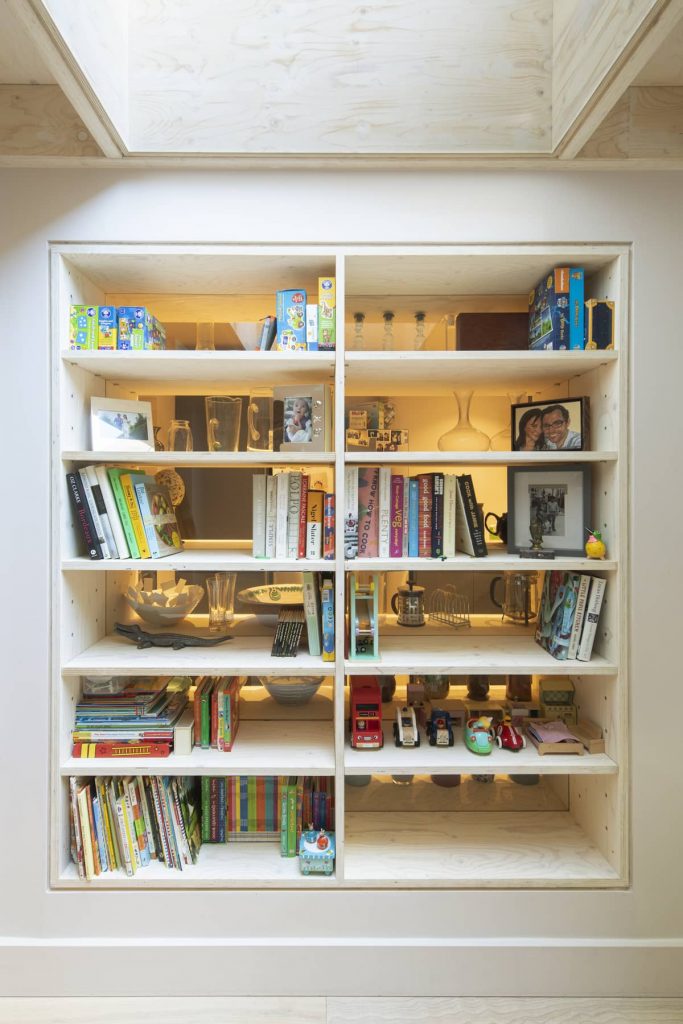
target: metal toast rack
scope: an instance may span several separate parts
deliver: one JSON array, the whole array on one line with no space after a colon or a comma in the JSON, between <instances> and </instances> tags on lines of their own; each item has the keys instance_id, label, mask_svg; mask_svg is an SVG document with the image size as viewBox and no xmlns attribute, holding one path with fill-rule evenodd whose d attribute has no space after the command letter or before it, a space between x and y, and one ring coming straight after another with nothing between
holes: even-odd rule
<instances>
[{"instance_id":1,"label":"metal toast rack","mask_svg":"<svg viewBox=\"0 0 683 1024\"><path fill-rule=\"evenodd\" d=\"M470 604L468 598L458 593L454 586L450 585L444 588L437 589L430 594L429 607L429 618L431 622L439 622L455 628L470 627Z\"/></svg>"}]
</instances>

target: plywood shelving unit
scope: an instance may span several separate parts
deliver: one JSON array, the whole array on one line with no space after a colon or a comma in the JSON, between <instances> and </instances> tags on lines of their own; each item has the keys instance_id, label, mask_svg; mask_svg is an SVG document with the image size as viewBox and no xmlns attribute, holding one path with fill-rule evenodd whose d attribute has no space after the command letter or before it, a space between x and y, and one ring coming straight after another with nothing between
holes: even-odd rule
<instances>
[{"instance_id":1,"label":"plywood shelving unit","mask_svg":"<svg viewBox=\"0 0 683 1024\"><path fill-rule=\"evenodd\" d=\"M613 245L283 247L56 245L51 250L53 379L51 885L57 888L272 888L607 887L628 885L628 500L628 461L629 249ZM182 553L144 567L166 571L294 573L307 569L332 571L336 582L336 660L333 667L304 652L288 660L270 658L272 627L240 618L233 642L218 648L139 651L113 633L113 622L127 616L121 594L144 564L132 559L92 563L80 554L64 484L68 468L100 461L199 469L216 474L281 465L301 466L296 456L273 453L96 453L89 451L89 403L92 396L146 397L172 413L175 396L248 393L250 386L326 383L335 385L334 453L306 457L306 463L334 474L337 512L344 509L344 466L381 462L409 475L429 467L482 474L488 493L499 493L508 465L590 463L593 482L593 518L605 528L609 558L599 565L584 558L558 557L552 568L601 573L610 585L591 662L556 662L537 646L529 633L478 620L467 635L436 629L403 633L388 617L382 624L379 663L361 665L344 659L345 578L348 570L381 572L394 586L410 570L479 573L545 569L493 543L487 558L346 560L339 528L333 563L254 560L249 540L191 540ZM306 877L272 845L250 844L203 846L197 865L180 873L155 864L128 880L122 873L81 883L69 855L68 776L114 773L189 774L321 774L335 778L338 858L333 878ZM381 752L354 752L347 742L345 716L348 674L398 675L397 701L408 676L417 671L462 676L468 673L554 675L572 678L582 713L602 725L607 752L583 757L539 756L534 749L476 759L459 741L449 750L395 748L389 734L394 707L385 706L387 742ZM231 754L195 749L191 756L136 762L73 760L69 736L83 675L155 674L331 675L315 699L303 708L281 708L256 686L243 691L243 723ZM615 352L463 352L438 350L356 351L348 347L356 308L380 322L382 309L397 309L409 322L412 307L444 310L500 308L501 295L522 298L550 266L583 265L591 293L616 301L617 345ZM344 396L389 396L409 403L427 399L435 417L455 389L467 387L492 408L508 394L523 391L538 400L588 395L592 403L592 450L583 453L439 452L435 440L404 453L344 453ZM318 275L337 277L338 333L336 353L268 354L245 352L78 353L68 352L68 306L75 302L148 304L162 319L199 320L192 298L210 296L215 320L257 319L271 311L276 288L302 286L316 292ZM463 784L449 791L433 785L428 777L461 774ZM510 776L537 776L538 786L513 785ZM412 786L391 786L390 775L416 777ZM480 771L496 776L493 785L471 781ZM343 782L373 776L364 790Z\"/></svg>"}]
</instances>

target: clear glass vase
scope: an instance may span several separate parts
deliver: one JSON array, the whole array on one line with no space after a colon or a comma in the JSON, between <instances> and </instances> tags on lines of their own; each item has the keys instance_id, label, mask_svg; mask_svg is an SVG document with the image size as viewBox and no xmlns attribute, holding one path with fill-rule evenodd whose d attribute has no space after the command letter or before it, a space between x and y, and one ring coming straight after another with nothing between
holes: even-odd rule
<instances>
[{"instance_id":1,"label":"clear glass vase","mask_svg":"<svg viewBox=\"0 0 683 1024\"><path fill-rule=\"evenodd\" d=\"M490 446L492 451L508 451L512 450L511 424L509 422L508 425L491 437ZM511 407L524 401L525 394L509 393L508 391L507 396ZM510 408L510 418L512 413Z\"/></svg>"},{"instance_id":2,"label":"clear glass vase","mask_svg":"<svg viewBox=\"0 0 683 1024\"><path fill-rule=\"evenodd\" d=\"M454 427L438 439L438 449L442 451L487 451L490 447L490 440L488 435L474 427L470 421L470 409L474 391L455 391L454 396L458 413L458 418Z\"/></svg>"}]
</instances>

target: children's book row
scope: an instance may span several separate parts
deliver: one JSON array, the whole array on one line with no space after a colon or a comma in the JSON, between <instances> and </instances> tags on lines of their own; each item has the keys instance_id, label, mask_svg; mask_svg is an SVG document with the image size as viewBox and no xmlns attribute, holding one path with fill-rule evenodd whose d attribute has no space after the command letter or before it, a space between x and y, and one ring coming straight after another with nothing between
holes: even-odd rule
<instances>
[{"instance_id":1,"label":"children's book row","mask_svg":"<svg viewBox=\"0 0 683 1024\"><path fill-rule=\"evenodd\" d=\"M483 519L470 474L423 473L413 477L392 474L390 468L377 466L357 467L349 466L345 471L344 542L346 558L390 558L411 557L438 558L454 556L457 550L475 557L485 557L487 553Z\"/></svg>"},{"instance_id":2,"label":"children's book row","mask_svg":"<svg viewBox=\"0 0 683 1024\"><path fill-rule=\"evenodd\" d=\"M605 579L584 574L548 570L545 574L535 637L537 642L556 659L590 661L606 587Z\"/></svg>"},{"instance_id":3,"label":"children's book row","mask_svg":"<svg viewBox=\"0 0 683 1024\"><path fill-rule=\"evenodd\" d=\"M123 777L103 776L84 778L73 776L69 779L71 854L80 878L90 880L108 872L122 871L131 876L154 861L179 870L196 863L202 842L269 841L279 844L281 856L296 857L304 829L334 829L334 796L332 779L307 777L188 777L131 775Z\"/></svg>"},{"instance_id":4,"label":"children's book row","mask_svg":"<svg viewBox=\"0 0 683 1024\"><path fill-rule=\"evenodd\" d=\"M66 474L67 486L79 529L88 555L92 560L128 558L143 559L164 557L182 549L182 542L170 494L165 486L158 483L154 477L130 468L92 465Z\"/></svg>"}]
</instances>

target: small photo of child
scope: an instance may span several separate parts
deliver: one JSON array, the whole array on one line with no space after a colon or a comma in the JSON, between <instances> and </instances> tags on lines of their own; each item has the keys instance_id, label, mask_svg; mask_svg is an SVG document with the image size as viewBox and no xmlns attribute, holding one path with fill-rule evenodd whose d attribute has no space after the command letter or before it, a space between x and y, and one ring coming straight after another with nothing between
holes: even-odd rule
<instances>
[{"instance_id":1,"label":"small photo of child","mask_svg":"<svg viewBox=\"0 0 683 1024\"><path fill-rule=\"evenodd\" d=\"M284 403L284 420L285 440L289 442L311 442L313 437L312 424L312 397L287 397Z\"/></svg>"}]
</instances>

